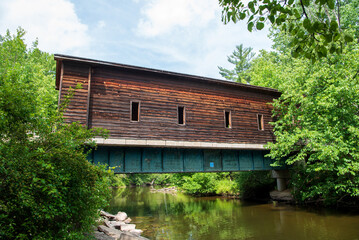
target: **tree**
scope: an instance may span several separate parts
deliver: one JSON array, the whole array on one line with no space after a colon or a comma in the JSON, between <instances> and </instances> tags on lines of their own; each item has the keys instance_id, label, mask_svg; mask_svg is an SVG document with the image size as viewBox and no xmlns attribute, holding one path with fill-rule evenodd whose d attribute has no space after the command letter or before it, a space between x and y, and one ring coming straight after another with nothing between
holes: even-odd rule
<instances>
[{"instance_id":1,"label":"tree","mask_svg":"<svg viewBox=\"0 0 359 240\"><path fill-rule=\"evenodd\" d=\"M229 62L235 65L235 66L234 70L229 70L222 67L218 67L222 76L228 80L230 80L243 83L250 83L250 78L247 73L247 72L251 65L251 61L255 55L255 53L251 53L253 49L251 47L247 48L243 48L243 44L241 44L236 46L236 48L231 55L227 57L228 61Z\"/></svg>"},{"instance_id":2,"label":"tree","mask_svg":"<svg viewBox=\"0 0 359 240\"><path fill-rule=\"evenodd\" d=\"M250 1L246 4L239 0L220 0L220 5L223 9L222 14L222 20L226 23L230 21L236 22L240 20L248 19L247 22L248 30L252 31L253 29L260 30L264 28L264 24L269 21L273 26L278 27L288 35L293 57L303 56L314 61L320 58L325 57L330 53L342 53L344 45L353 41L353 29L348 25L342 23L342 15L358 6L358 1L326 0L317 1L307 0L284 0L280 1L272 0L254 0ZM346 15L351 22L357 24L357 18Z\"/></svg>"},{"instance_id":3,"label":"tree","mask_svg":"<svg viewBox=\"0 0 359 240\"><path fill-rule=\"evenodd\" d=\"M109 194L107 172L89 163L86 158L89 147L94 146L90 139L95 135L101 134L99 130L89 131L78 123L64 124L62 120L62 113L56 109L56 92L54 88L54 65L53 56L40 51L35 44L28 49L23 40L25 32L20 28L15 36L11 36L9 32L4 36L0 37L0 181L0 239L80 239L84 238L83 232L89 231L98 214L98 209L106 205Z\"/></svg>"}]
</instances>

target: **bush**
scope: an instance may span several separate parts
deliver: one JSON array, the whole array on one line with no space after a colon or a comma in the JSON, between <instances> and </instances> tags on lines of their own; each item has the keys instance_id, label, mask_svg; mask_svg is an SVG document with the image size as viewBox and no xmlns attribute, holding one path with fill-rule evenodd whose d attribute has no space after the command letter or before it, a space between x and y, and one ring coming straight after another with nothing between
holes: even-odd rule
<instances>
[{"instance_id":1,"label":"bush","mask_svg":"<svg viewBox=\"0 0 359 240\"><path fill-rule=\"evenodd\" d=\"M229 179L225 178L226 179L222 179L217 182L216 183L215 187L216 191L215 190L216 194L221 195L235 195L240 192L239 191L237 184L233 181Z\"/></svg>"},{"instance_id":2,"label":"bush","mask_svg":"<svg viewBox=\"0 0 359 240\"><path fill-rule=\"evenodd\" d=\"M191 176L184 176L183 180L185 181L181 187L181 189L186 193L196 195L211 195L215 194L216 190L216 182L219 176L215 173L195 173Z\"/></svg>"},{"instance_id":3,"label":"bush","mask_svg":"<svg viewBox=\"0 0 359 240\"><path fill-rule=\"evenodd\" d=\"M268 197L269 195L269 191L273 189L274 189L275 183L275 179L271 178L271 174L270 171L249 171L247 172L240 172L235 175L234 174L234 178L240 191L240 194L242 198L257 198Z\"/></svg>"},{"instance_id":4,"label":"bush","mask_svg":"<svg viewBox=\"0 0 359 240\"><path fill-rule=\"evenodd\" d=\"M11 37L9 32L4 36L0 36L0 187L0 239L84 239L84 232L90 231L91 227L98 215L98 210L107 205L110 194L108 172L103 168L90 164L86 158L86 148L94 146L90 139L97 135L103 135L97 130L89 130L77 123L69 124L63 124L61 113L56 109L56 93L54 87L54 65L53 56L42 52L35 45L29 50L23 42L24 31L19 29L16 36Z\"/></svg>"}]
</instances>

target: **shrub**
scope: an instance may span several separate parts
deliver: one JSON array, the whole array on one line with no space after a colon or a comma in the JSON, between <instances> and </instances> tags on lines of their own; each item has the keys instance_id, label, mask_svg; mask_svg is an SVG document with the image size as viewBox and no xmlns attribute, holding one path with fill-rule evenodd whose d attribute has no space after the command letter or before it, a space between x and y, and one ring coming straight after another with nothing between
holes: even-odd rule
<instances>
[{"instance_id":1,"label":"shrub","mask_svg":"<svg viewBox=\"0 0 359 240\"><path fill-rule=\"evenodd\" d=\"M185 181L181 187L181 188L185 193L197 195L211 195L215 193L216 191L215 186L216 188L216 182L219 176L215 173L195 173L191 176L184 176L183 180Z\"/></svg>"},{"instance_id":2,"label":"shrub","mask_svg":"<svg viewBox=\"0 0 359 240\"><path fill-rule=\"evenodd\" d=\"M271 174L270 171L250 171L246 172L240 172L235 175L234 174L234 178L237 183L242 198L250 198L267 197L270 190L274 189L275 181L275 179L271 178Z\"/></svg>"},{"instance_id":3,"label":"shrub","mask_svg":"<svg viewBox=\"0 0 359 240\"><path fill-rule=\"evenodd\" d=\"M90 164L86 158L86 150L88 145L93 146L90 139L101 132L97 130L89 130L77 123L69 124L63 124L61 113L56 110L56 94L54 94L54 64L53 57L36 49L36 42L33 48L28 50L22 39L24 31L19 28L17 36L11 37L9 32L5 37L0 36L0 184L0 239L84 239L84 232L88 231L98 216L98 209L106 205L110 196L108 172L103 168Z\"/></svg>"}]
</instances>

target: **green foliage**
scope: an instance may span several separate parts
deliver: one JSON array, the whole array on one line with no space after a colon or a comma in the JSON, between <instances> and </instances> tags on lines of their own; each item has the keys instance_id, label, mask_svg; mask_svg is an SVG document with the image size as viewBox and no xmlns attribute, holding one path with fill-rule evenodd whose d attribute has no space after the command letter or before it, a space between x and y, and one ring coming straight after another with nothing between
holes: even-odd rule
<instances>
[{"instance_id":1,"label":"green foliage","mask_svg":"<svg viewBox=\"0 0 359 240\"><path fill-rule=\"evenodd\" d=\"M196 195L213 195L216 191L216 182L218 178L218 174L214 173L195 173L191 176L185 176L184 178L184 182L181 188L185 193Z\"/></svg>"},{"instance_id":2,"label":"green foliage","mask_svg":"<svg viewBox=\"0 0 359 240\"><path fill-rule=\"evenodd\" d=\"M11 36L9 32L0 38L0 185L0 239L84 239L83 233L90 230L91 226L98 215L98 209L106 205L109 194L109 184L107 171L91 164L86 160L86 152L88 148L85 144L94 145L90 140L93 136L102 134L98 130L90 131L77 123L69 124L63 124L61 115L56 109L56 96L54 88L54 62L51 55L41 52L36 46L36 42L29 50L23 41L24 31L19 29L16 36Z\"/></svg>"},{"instance_id":3,"label":"green foliage","mask_svg":"<svg viewBox=\"0 0 359 240\"><path fill-rule=\"evenodd\" d=\"M138 186L145 185L161 185L170 184L174 181L170 180L172 179L172 174L127 174L126 177L126 185L134 185Z\"/></svg>"},{"instance_id":4,"label":"green foliage","mask_svg":"<svg viewBox=\"0 0 359 240\"><path fill-rule=\"evenodd\" d=\"M254 49L250 48L244 48L242 44L241 44L237 46L236 47L235 51L233 51L232 55L228 56L228 62L229 62L235 65L234 70L229 70L222 67L218 67L222 76L228 80L230 80L242 83L250 83L250 77L248 74L248 69L250 69L251 65L251 61L255 55L256 54L251 51Z\"/></svg>"},{"instance_id":5,"label":"green foliage","mask_svg":"<svg viewBox=\"0 0 359 240\"><path fill-rule=\"evenodd\" d=\"M111 187L126 187L124 186L128 185L128 180L125 174L118 174L110 173L110 177L109 178L111 183Z\"/></svg>"},{"instance_id":6,"label":"green foliage","mask_svg":"<svg viewBox=\"0 0 359 240\"><path fill-rule=\"evenodd\" d=\"M225 195L223 196L230 195L235 195L240 192L239 191L238 187L235 181L230 180L232 179L224 178L226 179L222 179L216 182L215 189L215 193L218 195Z\"/></svg>"},{"instance_id":7,"label":"green foliage","mask_svg":"<svg viewBox=\"0 0 359 240\"><path fill-rule=\"evenodd\" d=\"M342 55L331 54L326 58L314 63L304 59L293 59L287 52L275 53L262 52L258 58L254 60L250 72L252 83L264 86L277 88L282 92L282 96L274 102L274 116L276 120L274 127L276 142L267 145L271 149L270 156L276 160L276 164L281 165L284 159L287 164L298 165L295 169L292 181L295 196L299 202L320 202L328 205L343 204L359 201L359 180L358 175L359 171L358 132L359 127L358 108L359 91L358 86L359 52L358 45L348 45Z\"/></svg>"},{"instance_id":8,"label":"green foliage","mask_svg":"<svg viewBox=\"0 0 359 240\"><path fill-rule=\"evenodd\" d=\"M234 178L240 191L240 196L245 199L250 198L255 198L268 197L270 191L274 189L275 181L276 180L271 177L271 175L270 171L251 171L247 172L241 172L237 174L236 174Z\"/></svg>"},{"instance_id":9,"label":"green foliage","mask_svg":"<svg viewBox=\"0 0 359 240\"><path fill-rule=\"evenodd\" d=\"M311 65L303 60L300 65L293 65L292 72L286 72L293 80L282 84L283 94L274 104L277 121L274 126L277 142L268 145L271 150L270 156L279 160L285 158L288 164L304 164L307 177L307 183L317 183L298 190L302 192L301 200L323 199L326 204L333 204L344 196L359 198L359 176L359 152L357 147L359 143L358 133L359 125L358 109L359 103L359 80L357 75L359 67L359 49L352 49L349 51L345 51L345 55L333 56L327 61L322 60L319 64Z\"/></svg>"},{"instance_id":10,"label":"green foliage","mask_svg":"<svg viewBox=\"0 0 359 240\"><path fill-rule=\"evenodd\" d=\"M248 30L253 32L253 29L259 30L263 29L265 22L270 22L272 26L280 28L289 38L289 46L292 50L292 56L296 58L302 56L313 61L325 57L330 53L342 53L343 46L348 43L353 42L353 32L349 28L353 25L357 25L358 13L358 0L347 1L321 0L303 0L297 1L291 0L287 1L265 0L253 0L246 3L242 1L234 0L220 0L220 5L223 9L222 14L222 21L226 23L231 21L236 22L240 20L248 19L247 22ZM354 16L346 14L349 10L351 14L355 12ZM354 31L359 31L357 27ZM340 18L344 15L344 19ZM347 23L343 25L343 21Z\"/></svg>"}]
</instances>

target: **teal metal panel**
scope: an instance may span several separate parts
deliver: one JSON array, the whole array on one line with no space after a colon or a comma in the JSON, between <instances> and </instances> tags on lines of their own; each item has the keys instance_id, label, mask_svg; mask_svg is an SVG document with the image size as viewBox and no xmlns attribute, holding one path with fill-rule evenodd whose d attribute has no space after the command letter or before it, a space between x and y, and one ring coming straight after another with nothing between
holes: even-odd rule
<instances>
[{"instance_id":1,"label":"teal metal panel","mask_svg":"<svg viewBox=\"0 0 359 240\"><path fill-rule=\"evenodd\" d=\"M263 170L264 168L264 162L263 151L253 151L253 164L254 170Z\"/></svg>"},{"instance_id":2,"label":"teal metal panel","mask_svg":"<svg viewBox=\"0 0 359 240\"><path fill-rule=\"evenodd\" d=\"M204 164L204 171L221 171L222 169L221 151L219 150L203 150Z\"/></svg>"},{"instance_id":3,"label":"teal metal panel","mask_svg":"<svg viewBox=\"0 0 359 240\"><path fill-rule=\"evenodd\" d=\"M203 172L204 168L203 167L203 151L199 149L184 149L183 154L184 152L184 171L187 172Z\"/></svg>"},{"instance_id":4,"label":"teal metal panel","mask_svg":"<svg viewBox=\"0 0 359 240\"><path fill-rule=\"evenodd\" d=\"M115 167L115 173L144 173L155 172L159 173L166 172L197 172L220 171L235 171L258 170L286 169L286 166L273 168L269 165L274 161L264 156L269 151L253 150L238 150L200 149L153 148L101 147L100 146L86 157L95 164L105 164L111 167Z\"/></svg>"},{"instance_id":5,"label":"teal metal panel","mask_svg":"<svg viewBox=\"0 0 359 240\"><path fill-rule=\"evenodd\" d=\"M166 172L182 172L184 171L183 166L183 150L181 149L163 149L163 171Z\"/></svg>"},{"instance_id":6,"label":"teal metal panel","mask_svg":"<svg viewBox=\"0 0 359 240\"><path fill-rule=\"evenodd\" d=\"M223 171L238 171L239 169L238 152L239 151L231 150L222 150L222 157L223 167Z\"/></svg>"},{"instance_id":7,"label":"teal metal panel","mask_svg":"<svg viewBox=\"0 0 359 240\"><path fill-rule=\"evenodd\" d=\"M253 164L252 151L246 150L240 150L242 151L238 151L239 156L239 160L240 170L252 170L254 169Z\"/></svg>"},{"instance_id":8,"label":"teal metal panel","mask_svg":"<svg viewBox=\"0 0 359 240\"><path fill-rule=\"evenodd\" d=\"M142 171L145 172L162 172L162 150L159 148L145 148L143 149L142 164Z\"/></svg>"},{"instance_id":9,"label":"teal metal panel","mask_svg":"<svg viewBox=\"0 0 359 240\"><path fill-rule=\"evenodd\" d=\"M124 172L124 149L122 148L111 148L110 151L110 156L109 166L114 169L112 170L116 173L120 173Z\"/></svg>"},{"instance_id":10,"label":"teal metal panel","mask_svg":"<svg viewBox=\"0 0 359 240\"><path fill-rule=\"evenodd\" d=\"M264 163L263 165L264 169L271 169L273 168L269 165L273 163L272 159L268 157L264 157ZM264 156L269 153L268 151L264 151Z\"/></svg>"},{"instance_id":11,"label":"teal metal panel","mask_svg":"<svg viewBox=\"0 0 359 240\"><path fill-rule=\"evenodd\" d=\"M106 147L98 147L95 151L93 155L94 157L94 164L99 165L97 164L107 165L108 167L109 163L109 159L108 148Z\"/></svg>"},{"instance_id":12,"label":"teal metal panel","mask_svg":"<svg viewBox=\"0 0 359 240\"><path fill-rule=\"evenodd\" d=\"M125 151L125 162L124 167L125 167L124 171L127 173L140 173L142 172L141 163L141 152L142 152L141 148L126 148Z\"/></svg>"}]
</instances>

